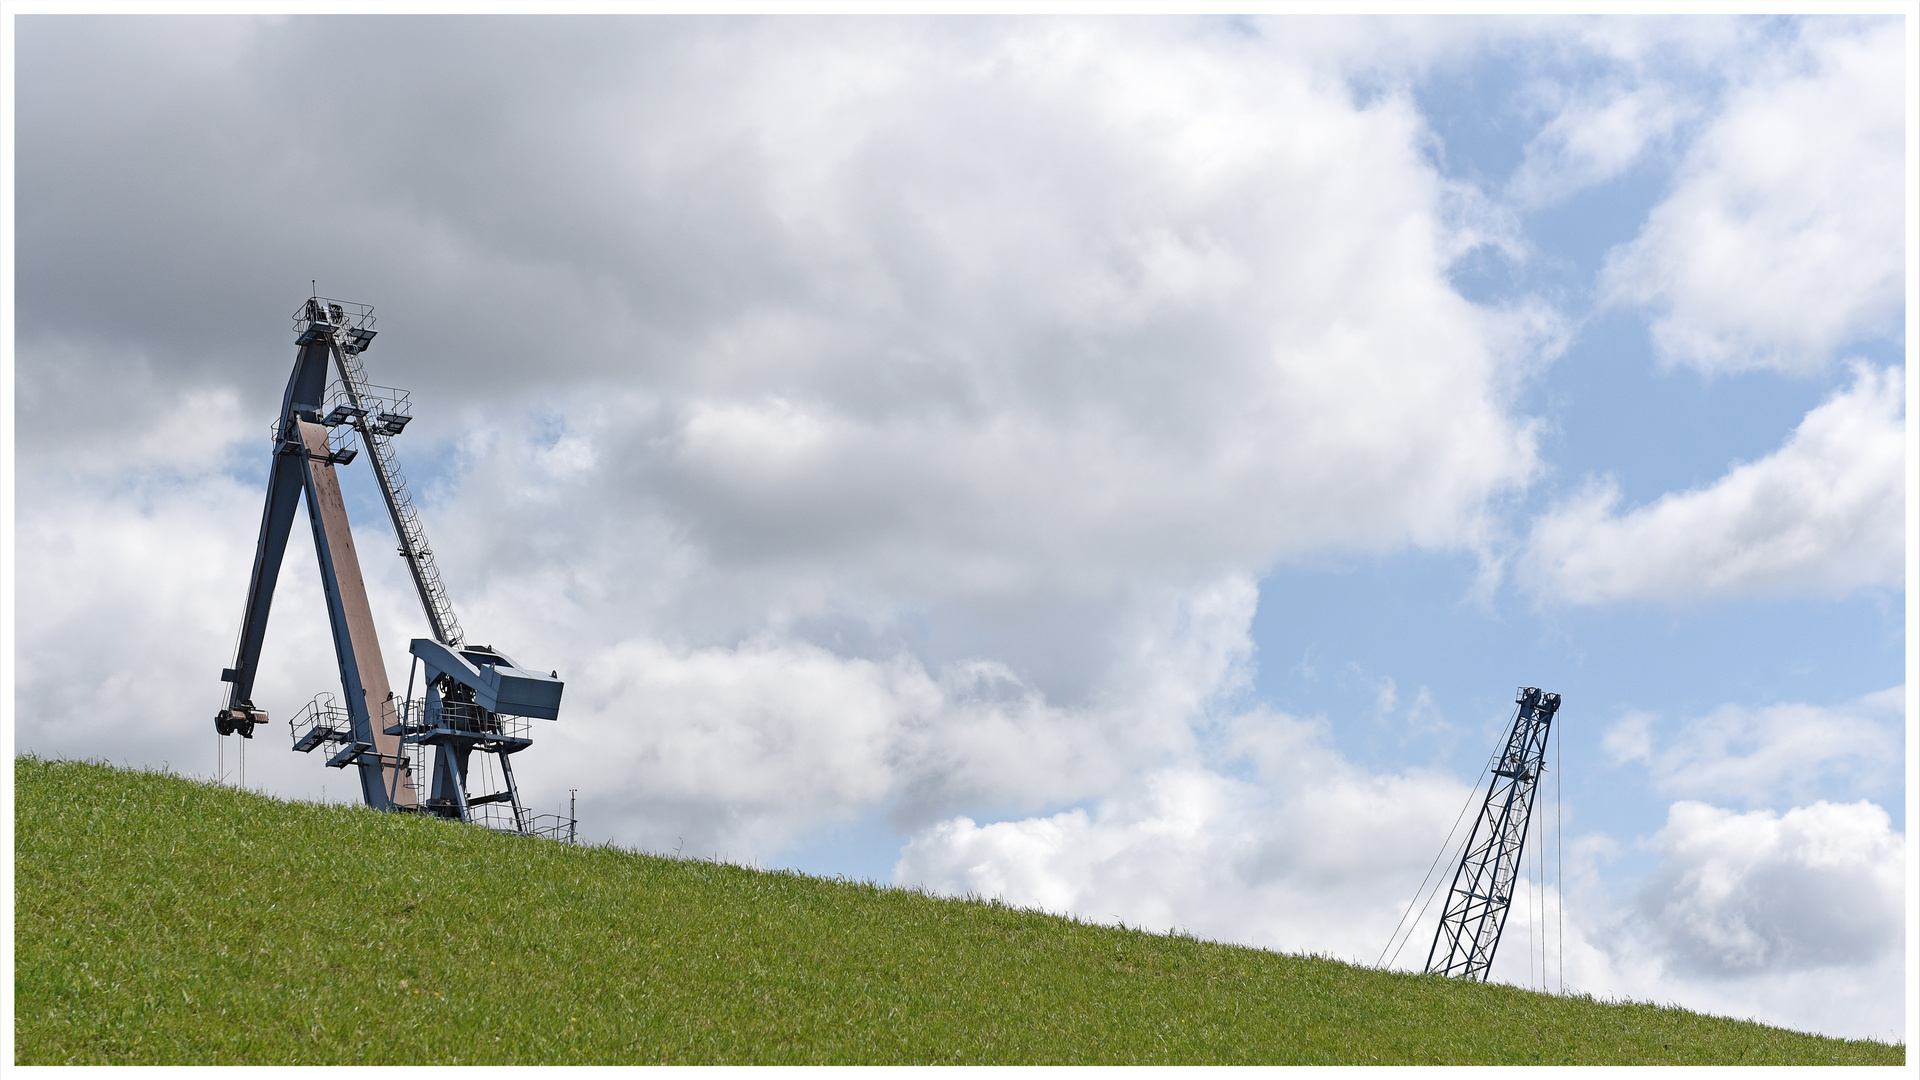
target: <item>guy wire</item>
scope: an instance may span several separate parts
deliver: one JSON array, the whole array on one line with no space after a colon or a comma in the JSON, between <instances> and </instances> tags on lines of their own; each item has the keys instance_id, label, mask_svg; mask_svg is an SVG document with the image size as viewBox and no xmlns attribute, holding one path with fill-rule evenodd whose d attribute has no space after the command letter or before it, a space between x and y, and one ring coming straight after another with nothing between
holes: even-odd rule
<instances>
[{"instance_id":1,"label":"guy wire","mask_svg":"<svg viewBox=\"0 0 1920 1080\"><path fill-rule=\"evenodd\" d=\"M1407 910L1400 918L1376 962L1376 968L1386 959L1387 950L1394 948L1394 942L1414 905L1419 902L1420 896L1426 887L1427 881L1442 858L1446 856L1450 848L1451 839L1478 791L1479 779L1477 779L1470 790L1466 801L1443 842L1442 847L1433 860L1416 891L1415 896L1410 899ZM1491 765L1501 751L1497 748L1483 767L1480 779L1484 778ZM1397 959L1399 950L1394 950L1394 958ZM1424 915L1425 907L1421 906L1421 914ZM1418 917L1414 919L1417 926ZM1409 938L1412 931L1409 927ZM1404 948L1404 941L1400 948Z\"/></svg>"}]
</instances>

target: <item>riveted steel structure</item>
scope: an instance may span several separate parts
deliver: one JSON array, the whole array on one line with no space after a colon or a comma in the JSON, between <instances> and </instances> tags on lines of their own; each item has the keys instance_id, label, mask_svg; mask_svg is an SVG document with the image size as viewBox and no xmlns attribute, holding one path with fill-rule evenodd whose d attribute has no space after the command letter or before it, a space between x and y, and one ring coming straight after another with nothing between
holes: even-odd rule
<instances>
[{"instance_id":1,"label":"riveted steel structure","mask_svg":"<svg viewBox=\"0 0 1920 1080\"><path fill-rule=\"evenodd\" d=\"M325 750L329 767L358 769L364 801L376 809L426 812L531 833L572 835L572 822L542 825L525 811L508 758L531 744L527 718L556 719L563 686L556 673L524 670L492 647L466 644L390 441L412 420L408 393L367 383L360 358L377 335L371 307L313 296L294 315L297 354L278 418L272 428L273 463L234 664L221 673L230 689L214 723L220 735L250 738L269 717L252 699L271 601L298 503L305 494L341 677L342 699L323 692L290 723L296 751ZM336 469L353 461L364 448L432 637L412 641L408 695L396 699L387 676ZM498 791L475 791L470 766L476 751L497 756L501 786ZM410 701L413 666L424 666L427 690L419 701Z\"/></svg>"},{"instance_id":2,"label":"riveted steel structure","mask_svg":"<svg viewBox=\"0 0 1920 1080\"><path fill-rule=\"evenodd\" d=\"M1496 760L1483 807L1465 847L1444 908L1426 966L1426 972L1485 981L1499 943L1521 863L1533 801L1542 774L1546 746L1560 702L1559 695L1528 687L1518 690L1516 712L1500 756Z\"/></svg>"}]
</instances>

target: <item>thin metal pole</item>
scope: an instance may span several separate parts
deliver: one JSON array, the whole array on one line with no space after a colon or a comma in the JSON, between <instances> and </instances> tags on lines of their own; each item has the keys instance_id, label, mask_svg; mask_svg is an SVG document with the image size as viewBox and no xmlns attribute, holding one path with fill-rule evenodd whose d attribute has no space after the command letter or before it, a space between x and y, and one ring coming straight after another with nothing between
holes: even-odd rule
<instances>
[{"instance_id":1,"label":"thin metal pole","mask_svg":"<svg viewBox=\"0 0 1920 1080\"><path fill-rule=\"evenodd\" d=\"M1545 818L1544 814L1539 817L1536 829L1536 864L1539 870L1536 880L1539 894L1537 902L1540 914L1541 928L1540 987L1544 993L1549 989L1548 962L1548 950L1549 932L1546 923L1545 860Z\"/></svg>"},{"instance_id":2,"label":"thin metal pole","mask_svg":"<svg viewBox=\"0 0 1920 1080\"><path fill-rule=\"evenodd\" d=\"M415 720L411 713L412 692L415 684L415 677L420 665L420 660L416 655L410 658L409 673L409 680L405 698L400 709L400 717L404 725Z\"/></svg>"},{"instance_id":3,"label":"thin metal pole","mask_svg":"<svg viewBox=\"0 0 1920 1080\"><path fill-rule=\"evenodd\" d=\"M1555 811L1556 831L1556 888L1558 925L1559 973L1559 993L1564 997L1564 894L1563 871L1563 836L1561 822L1561 799L1563 783L1560 772L1563 737L1556 733L1555 751L1556 757Z\"/></svg>"},{"instance_id":4,"label":"thin metal pole","mask_svg":"<svg viewBox=\"0 0 1920 1080\"><path fill-rule=\"evenodd\" d=\"M1529 936L1529 984L1534 986L1534 928L1537 920L1541 924L1539 945L1544 956L1545 942L1545 929L1543 923L1544 910L1540 904L1541 882L1537 869L1529 883L1528 912ZM1528 831L1535 834L1536 839L1541 830L1540 823L1529 814ZM1536 854L1536 867L1539 862L1539 843L1533 844ZM1544 972L1544 961L1541 970Z\"/></svg>"},{"instance_id":5,"label":"thin metal pole","mask_svg":"<svg viewBox=\"0 0 1920 1080\"><path fill-rule=\"evenodd\" d=\"M511 769L509 756L503 752L497 755L513 815L516 832L528 836L528 824L525 818L517 788Z\"/></svg>"},{"instance_id":6,"label":"thin metal pole","mask_svg":"<svg viewBox=\"0 0 1920 1080\"><path fill-rule=\"evenodd\" d=\"M407 783L415 787L415 798L417 803L419 796L417 784L414 780L407 749L406 734L410 717L410 706L415 674L419 666L419 657L410 656L409 671L409 680L405 696L396 711L396 720L402 732L401 740L396 749L396 760L389 791L389 800L397 802L398 791L404 774Z\"/></svg>"}]
</instances>

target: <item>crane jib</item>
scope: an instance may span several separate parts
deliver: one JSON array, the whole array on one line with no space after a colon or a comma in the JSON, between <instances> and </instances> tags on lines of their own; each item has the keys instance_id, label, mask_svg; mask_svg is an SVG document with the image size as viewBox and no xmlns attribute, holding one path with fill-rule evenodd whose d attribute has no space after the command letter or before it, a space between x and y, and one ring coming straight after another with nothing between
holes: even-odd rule
<instances>
[{"instance_id":1,"label":"crane jib","mask_svg":"<svg viewBox=\"0 0 1920 1080\"><path fill-rule=\"evenodd\" d=\"M1517 709L1494 767L1483 805L1457 866L1426 965L1426 972L1483 981L1488 977L1518 878L1535 794L1543 768L1547 742L1560 702L1560 695L1525 686L1516 695Z\"/></svg>"}]
</instances>

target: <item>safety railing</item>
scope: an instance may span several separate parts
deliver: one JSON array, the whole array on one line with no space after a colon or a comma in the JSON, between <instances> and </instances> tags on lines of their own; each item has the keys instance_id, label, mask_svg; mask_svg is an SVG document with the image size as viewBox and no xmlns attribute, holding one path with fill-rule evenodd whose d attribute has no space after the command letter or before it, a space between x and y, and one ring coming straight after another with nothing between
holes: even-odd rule
<instances>
[{"instance_id":1,"label":"safety railing","mask_svg":"<svg viewBox=\"0 0 1920 1080\"><path fill-rule=\"evenodd\" d=\"M408 704L397 732L412 741L423 741L429 736L437 734L459 734L515 740L531 741L531 721L527 717L496 713L474 704L417 698Z\"/></svg>"},{"instance_id":2,"label":"safety railing","mask_svg":"<svg viewBox=\"0 0 1920 1080\"><path fill-rule=\"evenodd\" d=\"M460 645L463 635L399 462L388 440L411 419L410 397L403 391L368 384L357 353L343 348L337 352L342 376L341 401L336 408L346 410L363 443L372 451L372 462L401 542L401 554L407 558L420 597L436 636L448 645Z\"/></svg>"},{"instance_id":3,"label":"safety railing","mask_svg":"<svg viewBox=\"0 0 1920 1080\"><path fill-rule=\"evenodd\" d=\"M340 706L332 693L323 691L288 722L296 751L309 752L325 744L336 743L344 744L353 742L352 723L348 710Z\"/></svg>"},{"instance_id":4,"label":"safety railing","mask_svg":"<svg viewBox=\"0 0 1920 1080\"><path fill-rule=\"evenodd\" d=\"M530 817L526 834L569 843L577 843L577 819L559 814L538 814Z\"/></svg>"}]
</instances>

